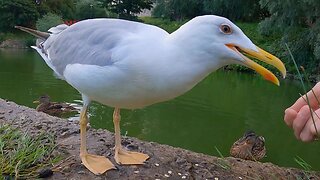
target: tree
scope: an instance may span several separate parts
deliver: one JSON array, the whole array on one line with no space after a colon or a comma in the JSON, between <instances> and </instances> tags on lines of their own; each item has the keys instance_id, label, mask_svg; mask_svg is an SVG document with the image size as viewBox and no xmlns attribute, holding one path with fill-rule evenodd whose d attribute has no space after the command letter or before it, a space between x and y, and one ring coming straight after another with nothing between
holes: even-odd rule
<instances>
[{"instance_id":1,"label":"tree","mask_svg":"<svg viewBox=\"0 0 320 180\"><path fill-rule=\"evenodd\" d=\"M4 32L11 31L14 27L16 25L29 26L33 26L39 16L39 14L36 9L36 5L34 1L30 0L13 0L9 1L5 0L0 0L0 13L1 11L0 18L0 30Z\"/></svg>"},{"instance_id":2,"label":"tree","mask_svg":"<svg viewBox=\"0 0 320 180\"><path fill-rule=\"evenodd\" d=\"M60 16L64 19L74 19L76 7L75 8L76 2L75 0L46 0L44 1L40 1L42 2L38 3L38 10L42 16L43 15L46 14L50 12L51 13L56 14Z\"/></svg>"},{"instance_id":3,"label":"tree","mask_svg":"<svg viewBox=\"0 0 320 180\"><path fill-rule=\"evenodd\" d=\"M204 10L205 13L210 14L218 15L226 17L234 21L243 21L248 22L259 21L270 15L269 14L268 11L264 8L259 6L259 1L255 0L203 0L203 4Z\"/></svg>"},{"instance_id":4,"label":"tree","mask_svg":"<svg viewBox=\"0 0 320 180\"><path fill-rule=\"evenodd\" d=\"M61 16L51 13L49 13L47 14L41 18L37 20L36 24L36 28L40 31L46 32L48 30L52 27L56 26L60 24L63 24L63 20L62 20Z\"/></svg>"},{"instance_id":5,"label":"tree","mask_svg":"<svg viewBox=\"0 0 320 180\"><path fill-rule=\"evenodd\" d=\"M156 0L156 5L153 11L153 16L157 17L168 18L172 20L182 20L187 18L189 19L199 15L203 14L203 4L202 0L173 0L175 1L169 0Z\"/></svg>"},{"instance_id":6,"label":"tree","mask_svg":"<svg viewBox=\"0 0 320 180\"><path fill-rule=\"evenodd\" d=\"M320 71L320 23L320 0L294 0L282 1L264 0L260 0L261 6L267 7L271 15L260 23L260 32L265 35L270 36L280 36L281 40L273 43L271 47L282 52L286 52L284 44L287 42L298 64L303 66L312 73L319 73ZM288 58L288 54L286 53L278 54L283 58Z\"/></svg>"},{"instance_id":7,"label":"tree","mask_svg":"<svg viewBox=\"0 0 320 180\"><path fill-rule=\"evenodd\" d=\"M76 5L76 11L75 16L77 20L80 20L92 18L96 18L109 17L111 16L112 18L112 14L111 13L107 14L107 12L104 7L103 7L101 2L94 0L79 0Z\"/></svg>"},{"instance_id":8,"label":"tree","mask_svg":"<svg viewBox=\"0 0 320 180\"><path fill-rule=\"evenodd\" d=\"M234 21L245 21L247 22L258 21L269 15L267 10L259 6L259 1L255 0L198 0L156 0L156 6L153 11L153 15L156 17L161 17L168 18L172 20L180 20L185 18L189 19L199 15L207 14L211 14L223 16L228 18Z\"/></svg>"},{"instance_id":9,"label":"tree","mask_svg":"<svg viewBox=\"0 0 320 180\"><path fill-rule=\"evenodd\" d=\"M116 14L118 14L119 18L130 19L136 19L136 14L143 12L141 11L145 9L151 10L150 9L152 8L152 4L153 4L152 0L100 0L98 1L102 2L104 7L105 7L112 12Z\"/></svg>"}]
</instances>

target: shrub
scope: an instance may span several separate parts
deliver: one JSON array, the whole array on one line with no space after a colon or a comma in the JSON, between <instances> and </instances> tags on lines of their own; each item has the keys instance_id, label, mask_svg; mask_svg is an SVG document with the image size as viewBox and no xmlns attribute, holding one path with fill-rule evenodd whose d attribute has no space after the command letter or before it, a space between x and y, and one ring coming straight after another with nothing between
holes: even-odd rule
<instances>
[{"instance_id":1,"label":"shrub","mask_svg":"<svg viewBox=\"0 0 320 180\"><path fill-rule=\"evenodd\" d=\"M41 18L37 20L36 24L36 28L40 31L46 31L51 28L51 27L56 26L60 24L63 24L63 21L61 17L57 15L52 13L49 13L45 15Z\"/></svg>"},{"instance_id":2,"label":"shrub","mask_svg":"<svg viewBox=\"0 0 320 180\"><path fill-rule=\"evenodd\" d=\"M284 44L288 44L298 64L305 67L307 73L320 73L320 67L319 63L320 59L320 38L319 34L320 30L320 1L314 0L287 1L260 0L261 6L267 7L271 15L260 23L260 32L267 36L276 36L280 37L280 40L276 41L270 47L274 50L279 52L276 55L288 62L287 65L289 72L291 71L295 74L295 69L289 57Z\"/></svg>"},{"instance_id":3,"label":"shrub","mask_svg":"<svg viewBox=\"0 0 320 180\"><path fill-rule=\"evenodd\" d=\"M101 3L95 0L79 0L76 5L76 13L75 13L77 20L82 20L92 18L97 18L108 17L108 15L105 9L103 8Z\"/></svg>"}]
</instances>

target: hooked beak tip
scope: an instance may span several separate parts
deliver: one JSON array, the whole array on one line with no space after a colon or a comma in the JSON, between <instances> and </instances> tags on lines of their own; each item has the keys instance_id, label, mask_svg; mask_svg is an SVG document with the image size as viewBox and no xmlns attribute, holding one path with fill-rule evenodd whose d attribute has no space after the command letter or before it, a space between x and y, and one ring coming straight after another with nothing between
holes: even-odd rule
<instances>
[{"instance_id":1,"label":"hooked beak tip","mask_svg":"<svg viewBox=\"0 0 320 180\"><path fill-rule=\"evenodd\" d=\"M281 73L284 79L286 76L286 69L284 65L280 59L262 49L257 46L256 45L256 50L254 50L246 48L232 44L226 44L227 47L234 51L242 57L244 61L243 64L248 67L254 70L258 73L262 75L265 79L279 86L281 84L280 83L277 77L271 72L262 66L253 61L246 56L252 57L259 60L271 65L277 68Z\"/></svg>"}]
</instances>

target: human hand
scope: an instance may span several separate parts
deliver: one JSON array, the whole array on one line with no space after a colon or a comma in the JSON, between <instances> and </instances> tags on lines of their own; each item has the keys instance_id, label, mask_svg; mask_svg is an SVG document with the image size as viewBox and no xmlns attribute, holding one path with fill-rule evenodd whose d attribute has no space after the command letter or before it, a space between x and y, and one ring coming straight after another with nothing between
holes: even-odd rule
<instances>
[{"instance_id":1,"label":"human hand","mask_svg":"<svg viewBox=\"0 0 320 180\"><path fill-rule=\"evenodd\" d=\"M320 110L318 102L319 99L320 101L320 82L313 87L314 94L310 90L307 94L310 104L310 105L313 110L312 116L313 116L315 123L315 126L311 116L311 115L309 107L306 101L306 95L304 95L297 100L293 105L285 110L285 114L284 119L285 123L290 127L293 128L296 138L305 142L309 142L316 139L320 134L320 118L319 120L320 114ZM316 97L314 96L315 93ZM314 127L316 126L317 128Z\"/></svg>"}]
</instances>

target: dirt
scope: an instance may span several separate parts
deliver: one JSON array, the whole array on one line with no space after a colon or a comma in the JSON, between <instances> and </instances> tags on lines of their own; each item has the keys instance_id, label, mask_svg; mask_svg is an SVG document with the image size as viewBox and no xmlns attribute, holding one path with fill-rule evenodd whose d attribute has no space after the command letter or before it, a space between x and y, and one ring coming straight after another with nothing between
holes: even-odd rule
<instances>
[{"instance_id":1,"label":"dirt","mask_svg":"<svg viewBox=\"0 0 320 180\"><path fill-rule=\"evenodd\" d=\"M44 131L54 134L56 138L57 146L53 154L62 156L68 160L59 162L56 166L55 171L49 179L94 179L98 180L103 179L198 179L299 179L320 179L320 172L308 172L298 169L280 167L271 163L265 163L243 160L230 157L222 158L197 153L182 149L156 143L142 141L132 137L123 137L122 145L131 150L147 153L151 158L143 165L124 166L116 165L117 169L109 171L99 176L92 174L81 164L79 156L79 148L80 142L78 121L71 121L50 116L44 113L38 112L33 109L0 99L0 124L10 124L30 134L37 134ZM113 158L114 134L106 130L98 129L88 128L88 144L89 152L107 157L115 164L116 164Z\"/></svg>"}]
</instances>

